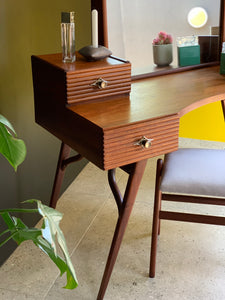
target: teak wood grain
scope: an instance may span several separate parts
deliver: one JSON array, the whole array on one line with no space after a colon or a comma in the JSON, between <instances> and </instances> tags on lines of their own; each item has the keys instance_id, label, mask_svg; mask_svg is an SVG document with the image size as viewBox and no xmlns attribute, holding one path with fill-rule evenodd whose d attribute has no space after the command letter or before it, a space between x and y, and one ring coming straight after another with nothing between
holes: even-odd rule
<instances>
[{"instance_id":1,"label":"teak wood grain","mask_svg":"<svg viewBox=\"0 0 225 300\"><path fill-rule=\"evenodd\" d=\"M89 119L93 122L105 128L122 126L132 123L143 122L143 120L153 119L175 114L179 117L192 110L202 105L224 99L225 87L225 75L219 75L219 66L211 67L158 77L141 80L132 83L130 97L125 101L119 98L115 101L109 101L107 103L91 103L87 105L76 107L71 107L72 110Z\"/></svg>"},{"instance_id":2,"label":"teak wood grain","mask_svg":"<svg viewBox=\"0 0 225 300\"><path fill-rule=\"evenodd\" d=\"M225 77L219 74L219 67L211 67L209 68L196 70L178 74L173 74L162 77L147 79L132 83L130 96L125 101L124 97L119 97L115 100L110 100L103 103L90 103L79 106L72 106L69 109L101 128L103 132L103 142L104 168L109 169L118 166L172 151L177 150L178 142L179 120L182 115L203 105L212 102L225 99ZM151 149L142 149L134 146L135 141L143 135L154 139Z\"/></svg>"},{"instance_id":3,"label":"teak wood grain","mask_svg":"<svg viewBox=\"0 0 225 300\"><path fill-rule=\"evenodd\" d=\"M65 143L102 169L107 170L142 160L154 156L176 150L178 146L179 120L182 115L204 104L220 100L225 100L225 76L219 74L219 67L212 67L137 81L132 83L130 96L125 95L117 96L109 94L98 102L94 96L93 102L72 104L68 99L68 92L66 84L67 77L73 76L73 72L68 75L72 68L70 64L62 64L60 55L46 55L48 56L32 57L34 83L35 109L36 122L45 128ZM77 64L77 68L83 75L85 67L93 72L98 70L97 78L102 67L105 66L103 61L92 64L82 61ZM145 149L134 144L143 137L153 138L152 147ZM115 65L119 63L116 60Z\"/></svg>"},{"instance_id":4,"label":"teak wood grain","mask_svg":"<svg viewBox=\"0 0 225 300\"><path fill-rule=\"evenodd\" d=\"M89 98L90 102L86 102L85 93L89 94L90 88L84 88L82 80L85 75L85 69L89 69L89 74L96 73L98 78L109 61L105 60L91 64L83 61L77 63L78 75L73 65L63 64L59 55L51 55L43 57L32 56L32 68L33 74L36 122L61 140L62 144L51 201L51 205L55 208L64 172L64 164L75 159L68 159L70 147L81 153L76 158L76 160L83 156L102 169L109 170L109 180L118 208L118 221L97 299L102 300L104 296L118 253L145 167L148 158L176 150L178 145L179 120L182 115L205 104L220 100L225 112L225 76L219 74L219 67L213 67L142 80L132 83L130 96L127 95L127 81L123 82L126 87L125 94L121 88L122 95L107 92L104 97L94 97L98 93L93 90L93 97ZM123 198L115 181L115 167L120 167L129 174L127 185ZM146 149L136 145L143 136L153 139L151 147ZM72 99L70 94L76 92L76 97ZM79 98L79 96L79 86L83 92ZM120 83L119 73L115 80Z\"/></svg>"}]
</instances>

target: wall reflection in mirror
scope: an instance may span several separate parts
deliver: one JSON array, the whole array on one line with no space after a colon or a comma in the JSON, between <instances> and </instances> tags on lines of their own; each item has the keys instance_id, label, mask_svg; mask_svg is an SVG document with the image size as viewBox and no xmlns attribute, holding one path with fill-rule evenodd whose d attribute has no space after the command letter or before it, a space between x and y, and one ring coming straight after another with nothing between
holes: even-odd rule
<instances>
[{"instance_id":1,"label":"wall reflection in mirror","mask_svg":"<svg viewBox=\"0 0 225 300\"><path fill-rule=\"evenodd\" d=\"M141 74L162 70L166 66L159 66L154 63L153 54L153 41L161 31L170 34L173 40L172 45L172 54L173 58L171 63L165 68L177 68L180 63L180 57L178 57L177 38L196 35L198 39L200 55L200 63L206 63L219 60L219 34L220 0L206 0L202 1L190 0L172 0L168 1L162 0L107 0L108 36L109 48L113 53L113 55L129 60L132 64L132 75ZM202 7L207 13L207 20L203 26L192 26L188 20L188 13L195 7ZM204 15L199 14L196 18L193 15L193 22L200 22ZM191 55L182 49L181 56ZM190 63L197 64L196 60ZM196 56L197 47L194 49Z\"/></svg>"}]
</instances>

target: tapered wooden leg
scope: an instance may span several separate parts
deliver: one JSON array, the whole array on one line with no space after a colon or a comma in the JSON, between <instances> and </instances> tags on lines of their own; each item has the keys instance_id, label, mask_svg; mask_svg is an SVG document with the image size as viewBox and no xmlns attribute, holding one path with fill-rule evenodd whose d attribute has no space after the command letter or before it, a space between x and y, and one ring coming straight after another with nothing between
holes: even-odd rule
<instances>
[{"instance_id":1,"label":"tapered wooden leg","mask_svg":"<svg viewBox=\"0 0 225 300\"><path fill-rule=\"evenodd\" d=\"M69 158L71 149L70 147L62 142L61 145L58 161L55 177L52 192L50 202L50 207L55 208L59 197L61 187L65 172L65 167L63 164L64 161Z\"/></svg>"},{"instance_id":2,"label":"tapered wooden leg","mask_svg":"<svg viewBox=\"0 0 225 300\"><path fill-rule=\"evenodd\" d=\"M112 272L118 253L123 237L133 206L139 186L146 166L147 160L143 160L132 165L132 169L130 173L123 201L121 206L119 210L119 215L111 246L103 277L102 280L98 295L97 300L103 300L105 292Z\"/></svg>"},{"instance_id":3,"label":"tapered wooden leg","mask_svg":"<svg viewBox=\"0 0 225 300\"><path fill-rule=\"evenodd\" d=\"M159 217L158 222L158 235L160 235L161 221ZM159 206L159 212L161 210L161 206L162 202L160 200L160 206L159 204L160 208ZM161 199L161 194L160 197Z\"/></svg>"},{"instance_id":4,"label":"tapered wooden leg","mask_svg":"<svg viewBox=\"0 0 225 300\"><path fill-rule=\"evenodd\" d=\"M160 184L160 180L163 162L160 158L157 162L156 180L155 189L155 194L154 209L153 216L152 235L151 247L150 264L149 277L154 278L155 276L156 257L157 251L157 245L158 235L160 231L160 225L159 212L161 208L161 199Z\"/></svg>"}]
</instances>

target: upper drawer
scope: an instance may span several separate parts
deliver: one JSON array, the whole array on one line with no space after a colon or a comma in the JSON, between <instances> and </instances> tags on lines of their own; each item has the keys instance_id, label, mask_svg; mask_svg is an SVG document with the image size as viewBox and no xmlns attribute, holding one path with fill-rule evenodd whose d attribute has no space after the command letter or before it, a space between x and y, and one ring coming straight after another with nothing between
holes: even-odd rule
<instances>
[{"instance_id":1,"label":"upper drawer","mask_svg":"<svg viewBox=\"0 0 225 300\"><path fill-rule=\"evenodd\" d=\"M108 68L96 70L87 70L84 72L76 72L72 73L68 71L66 75L67 85L67 104L74 104L82 101L99 100L102 98L118 95L124 95L130 93L131 83L131 68L130 63L124 63L112 68Z\"/></svg>"},{"instance_id":2,"label":"upper drawer","mask_svg":"<svg viewBox=\"0 0 225 300\"><path fill-rule=\"evenodd\" d=\"M78 53L76 53L76 60L72 63L62 63L62 53L36 56L32 56L32 65L33 75L35 78L35 94L40 94L41 93L54 103L56 101L63 103L66 105L76 104L82 102L101 100L108 100L110 97L127 95L130 93L131 85L131 66L130 62L111 56L101 60L88 62ZM103 84L93 84L99 80L103 80Z\"/></svg>"},{"instance_id":3,"label":"upper drawer","mask_svg":"<svg viewBox=\"0 0 225 300\"><path fill-rule=\"evenodd\" d=\"M111 129L104 132L104 169L110 169L120 166L125 165L148 158L167 153L177 150L178 146L179 124L179 119L177 115L174 115L129 125L124 127ZM147 149L137 144L143 137L145 137L152 140L151 144Z\"/></svg>"}]
</instances>

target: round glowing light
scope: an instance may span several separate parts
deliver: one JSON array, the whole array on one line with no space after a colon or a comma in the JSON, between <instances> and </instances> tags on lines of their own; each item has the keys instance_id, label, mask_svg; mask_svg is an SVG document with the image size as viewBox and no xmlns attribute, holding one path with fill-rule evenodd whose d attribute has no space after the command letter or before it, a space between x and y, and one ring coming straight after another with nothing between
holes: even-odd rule
<instances>
[{"instance_id":1,"label":"round glowing light","mask_svg":"<svg viewBox=\"0 0 225 300\"><path fill-rule=\"evenodd\" d=\"M191 26L195 28L200 28L204 26L207 22L208 18L208 15L205 9L201 7L193 7L188 14L188 21Z\"/></svg>"}]
</instances>

